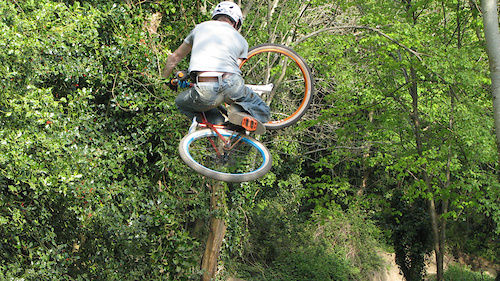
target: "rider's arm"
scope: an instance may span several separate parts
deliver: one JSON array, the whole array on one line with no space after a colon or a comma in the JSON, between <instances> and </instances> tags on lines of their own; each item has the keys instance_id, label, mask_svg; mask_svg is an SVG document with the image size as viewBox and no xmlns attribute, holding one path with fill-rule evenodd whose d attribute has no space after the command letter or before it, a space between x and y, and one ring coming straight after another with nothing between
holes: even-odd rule
<instances>
[{"instance_id":1,"label":"rider's arm","mask_svg":"<svg viewBox=\"0 0 500 281\"><path fill-rule=\"evenodd\" d=\"M162 71L161 76L164 78L168 78L172 73L176 65L191 51L192 47L192 46L184 42L168 57L168 58L165 66Z\"/></svg>"}]
</instances>

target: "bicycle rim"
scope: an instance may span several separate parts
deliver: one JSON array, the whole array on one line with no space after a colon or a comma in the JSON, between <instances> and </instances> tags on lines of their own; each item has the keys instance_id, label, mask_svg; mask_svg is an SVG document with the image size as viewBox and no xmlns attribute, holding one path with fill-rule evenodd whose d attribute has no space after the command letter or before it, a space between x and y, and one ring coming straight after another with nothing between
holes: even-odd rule
<instances>
[{"instance_id":1,"label":"bicycle rim","mask_svg":"<svg viewBox=\"0 0 500 281\"><path fill-rule=\"evenodd\" d=\"M246 84L259 85L273 83L274 87L273 92L264 94L260 97L271 107L271 120L265 124L267 129L280 129L291 125L297 122L306 112L312 100L313 88L313 76L308 66L303 58L294 51L286 46L274 44L262 44L254 47L249 50L247 60L243 61L240 67L242 69Z\"/></svg>"},{"instance_id":2,"label":"bicycle rim","mask_svg":"<svg viewBox=\"0 0 500 281\"><path fill-rule=\"evenodd\" d=\"M229 182L238 182L251 181L259 178L263 176L271 169L272 163L272 158L267 148L261 143L251 137L238 135L231 131L221 129L217 131L226 139L231 139L232 149L227 149L223 148L223 143L220 137L213 131L209 129L201 129L193 132L185 136L181 141L179 145L179 152L182 159L190 168L201 174L214 179Z\"/></svg>"}]
</instances>

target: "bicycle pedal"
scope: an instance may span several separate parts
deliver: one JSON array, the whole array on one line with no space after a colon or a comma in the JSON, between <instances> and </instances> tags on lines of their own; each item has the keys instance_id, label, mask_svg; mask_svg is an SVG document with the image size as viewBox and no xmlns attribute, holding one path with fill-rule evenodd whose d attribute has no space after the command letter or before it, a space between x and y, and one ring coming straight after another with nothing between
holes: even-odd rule
<instances>
[{"instance_id":1,"label":"bicycle pedal","mask_svg":"<svg viewBox=\"0 0 500 281\"><path fill-rule=\"evenodd\" d=\"M249 131L253 131L257 130L258 123L257 119L256 121L253 117L244 117L241 124L242 127Z\"/></svg>"},{"instance_id":2,"label":"bicycle pedal","mask_svg":"<svg viewBox=\"0 0 500 281\"><path fill-rule=\"evenodd\" d=\"M240 126L247 132L253 132L256 134L264 134L266 130L264 125L254 117L246 113L240 112L229 112L228 118L229 122L238 126Z\"/></svg>"}]
</instances>

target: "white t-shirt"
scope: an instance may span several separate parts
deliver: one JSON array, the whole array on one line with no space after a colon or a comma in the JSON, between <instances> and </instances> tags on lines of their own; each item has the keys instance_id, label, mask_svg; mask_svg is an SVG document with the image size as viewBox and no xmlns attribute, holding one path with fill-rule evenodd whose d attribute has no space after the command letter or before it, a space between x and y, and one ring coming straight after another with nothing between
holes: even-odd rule
<instances>
[{"instance_id":1,"label":"white t-shirt","mask_svg":"<svg viewBox=\"0 0 500 281\"><path fill-rule=\"evenodd\" d=\"M237 61L239 58L244 59L247 57L248 49L248 43L240 33L236 29L226 22L212 20L196 25L195 27L185 39L184 42L192 46L189 71L215 71L242 74L238 66Z\"/></svg>"}]
</instances>

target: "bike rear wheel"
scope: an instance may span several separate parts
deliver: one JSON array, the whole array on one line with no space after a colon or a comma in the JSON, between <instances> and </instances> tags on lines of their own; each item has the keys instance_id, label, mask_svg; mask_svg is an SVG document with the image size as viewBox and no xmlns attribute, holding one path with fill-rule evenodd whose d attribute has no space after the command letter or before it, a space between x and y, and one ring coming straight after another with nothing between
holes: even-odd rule
<instances>
[{"instance_id":1,"label":"bike rear wheel","mask_svg":"<svg viewBox=\"0 0 500 281\"><path fill-rule=\"evenodd\" d=\"M179 152L182 159L187 165L195 171L210 178L222 181L231 182L238 182L251 181L259 178L263 176L271 169L272 163L272 158L268 149L260 142L250 137L237 134L230 130L220 129L218 131L224 138L230 140L230 148L224 148L224 143L214 130L208 129L201 129L188 134L181 141L179 145Z\"/></svg>"},{"instance_id":2,"label":"bike rear wheel","mask_svg":"<svg viewBox=\"0 0 500 281\"><path fill-rule=\"evenodd\" d=\"M246 84L259 85L272 83L274 87L272 91L261 95L262 99L271 107L271 120L265 124L267 129L280 129L291 125L297 122L305 113L309 107L312 99L313 89L313 77L311 71L303 58L294 51L286 46L268 43L255 46L249 50L247 59L240 64Z\"/></svg>"}]
</instances>

